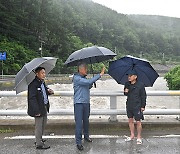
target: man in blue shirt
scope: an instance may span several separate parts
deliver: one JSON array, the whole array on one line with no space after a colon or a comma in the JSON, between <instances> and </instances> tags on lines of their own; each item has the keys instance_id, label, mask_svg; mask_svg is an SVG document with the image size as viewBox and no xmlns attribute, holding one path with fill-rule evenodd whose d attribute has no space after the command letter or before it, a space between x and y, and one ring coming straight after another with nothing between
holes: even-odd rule
<instances>
[{"instance_id":1,"label":"man in blue shirt","mask_svg":"<svg viewBox=\"0 0 180 154\"><path fill-rule=\"evenodd\" d=\"M82 131L83 129L84 139L84 140L88 142L92 142L92 141L89 137L89 124L90 106L90 89L92 88L92 84L96 81L103 75L104 75L105 68L102 69L101 73L97 75L90 79L88 79L86 78L87 74L87 65L84 63L80 63L78 66L78 73L74 75L73 80L73 85L74 83L73 89L74 87L74 111L76 127L75 130L75 135L77 147L79 150L83 150L82 141Z\"/></svg>"}]
</instances>

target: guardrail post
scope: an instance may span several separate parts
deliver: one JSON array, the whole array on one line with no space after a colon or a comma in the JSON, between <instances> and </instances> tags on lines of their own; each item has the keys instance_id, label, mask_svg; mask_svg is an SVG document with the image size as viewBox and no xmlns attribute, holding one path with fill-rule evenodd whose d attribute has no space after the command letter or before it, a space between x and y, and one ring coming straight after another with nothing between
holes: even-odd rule
<instances>
[{"instance_id":1,"label":"guardrail post","mask_svg":"<svg viewBox=\"0 0 180 154\"><path fill-rule=\"evenodd\" d=\"M117 109L117 96L110 96L110 109ZM109 120L109 121L113 122L112 121L114 122L117 121L117 115L110 115Z\"/></svg>"}]
</instances>

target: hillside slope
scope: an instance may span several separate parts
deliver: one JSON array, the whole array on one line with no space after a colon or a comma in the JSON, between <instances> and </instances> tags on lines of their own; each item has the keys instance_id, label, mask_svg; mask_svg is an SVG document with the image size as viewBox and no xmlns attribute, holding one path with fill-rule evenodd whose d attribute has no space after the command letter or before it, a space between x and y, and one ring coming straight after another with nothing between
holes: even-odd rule
<instances>
[{"instance_id":1,"label":"hillside slope","mask_svg":"<svg viewBox=\"0 0 180 154\"><path fill-rule=\"evenodd\" d=\"M74 51L87 46L95 45L104 46L114 51L115 49L119 57L128 54L139 56L140 53L146 58L150 60L158 60L162 58L162 53L165 53L165 60L180 61L180 28L180 19L165 17L160 21L159 18L152 16L129 16L117 13L117 12L88 0L11 0L0 0L0 43L9 42L6 44L11 44L10 46L6 46L6 48L0 44L0 50L2 51L6 50L8 54L9 60L5 61L7 65L4 73L9 74L17 72L25 63L23 56L18 56L14 52L13 44L20 45L24 48L23 53L27 56L26 60L32 59L33 57L40 56L39 48L42 41L43 49L43 56L54 56L59 58L54 73L65 73L71 71L70 69L65 67L63 64L68 56L70 54ZM17 65L12 69L11 65ZM32 54L26 54L31 51ZM174 24L172 25L169 21Z\"/></svg>"}]
</instances>

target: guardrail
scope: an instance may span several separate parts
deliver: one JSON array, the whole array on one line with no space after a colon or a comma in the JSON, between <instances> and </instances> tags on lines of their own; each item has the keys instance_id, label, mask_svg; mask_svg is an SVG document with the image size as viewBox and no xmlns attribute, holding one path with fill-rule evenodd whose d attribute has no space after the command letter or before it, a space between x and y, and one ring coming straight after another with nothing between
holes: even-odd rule
<instances>
[{"instance_id":1,"label":"guardrail","mask_svg":"<svg viewBox=\"0 0 180 154\"><path fill-rule=\"evenodd\" d=\"M102 109L94 110L96 109L91 110L91 115L110 115L109 121L117 121L117 115L126 115L126 113L125 109L117 109L117 97L120 96L124 96L123 91L91 91L91 96L99 97L100 96L106 97L110 97L110 109ZM178 109L148 109L143 113L146 115L180 115L180 108ZM147 96L179 96L179 108L180 106L180 90L176 90L178 91L147 91ZM27 115L27 111L25 110L0 110L0 116L25 116ZM17 95L15 91L0 91L0 97L27 97L27 92L23 92ZM74 114L73 110L69 109L53 109L52 111L51 109L49 115L72 115ZM71 97L73 96L73 91L56 91L53 93L55 94L49 97L58 97L62 96Z\"/></svg>"}]
</instances>

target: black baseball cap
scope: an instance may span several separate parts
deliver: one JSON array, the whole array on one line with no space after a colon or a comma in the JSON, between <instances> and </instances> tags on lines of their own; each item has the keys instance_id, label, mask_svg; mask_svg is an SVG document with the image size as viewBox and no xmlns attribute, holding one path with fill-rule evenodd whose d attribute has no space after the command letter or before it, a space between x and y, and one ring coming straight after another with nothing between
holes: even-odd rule
<instances>
[{"instance_id":1,"label":"black baseball cap","mask_svg":"<svg viewBox=\"0 0 180 154\"><path fill-rule=\"evenodd\" d=\"M136 75L137 77L137 72L135 70L131 70L129 71L128 71L126 75Z\"/></svg>"}]
</instances>

